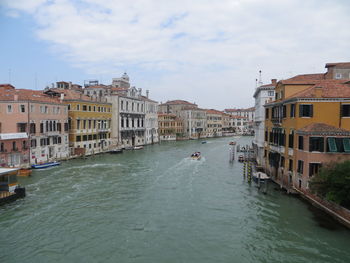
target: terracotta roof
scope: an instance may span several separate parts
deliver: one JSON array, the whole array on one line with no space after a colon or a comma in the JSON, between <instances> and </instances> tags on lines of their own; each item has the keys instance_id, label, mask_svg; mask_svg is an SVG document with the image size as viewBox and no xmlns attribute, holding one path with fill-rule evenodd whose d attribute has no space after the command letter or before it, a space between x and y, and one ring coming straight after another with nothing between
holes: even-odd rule
<instances>
[{"instance_id":1,"label":"terracotta roof","mask_svg":"<svg viewBox=\"0 0 350 263\"><path fill-rule=\"evenodd\" d=\"M0 88L7 89L15 89L15 87L13 85L9 84L0 84Z\"/></svg>"},{"instance_id":2,"label":"terracotta roof","mask_svg":"<svg viewBox=\"0 0 350 263\"><path fill-rule=\"evenodd\" d=\"M159 118L160 117L165 116L173 117L177 117L176 116L175 114L163 113L158 113Z\"/></svg>"},{"instance_id":3,"label":"terracotta roof","mask_svg":"<svg viewBox=\"0 0 350 263\"><path fill-rule=\"evenodd\" d=\"M79 100L88 101L92 101L92 98L74 90L65 89L60 89L54 88L49 90L57 93L64 94L64 100Z\"/></svg>"},{"instance_id":4,"label":"terracotta roof","mask_svg":"<svg viewBox=\"0 0 350 263\"><path fill-rule=\"evenodd\" d=\"M342 68L350 68L350 62L337 62L335 63L326 63L325 68L333 67Z\"/></svg>"},{"instance_id":5,"label":"terracotta roof","mask_svg":"<svg viewBox=\"0 0 350 263\"><path fill-rule=\"evenodd\" d=\"M0 101L16 101L14 100L23 101L33 101L50 103L54 103L61 104L61 103L58 97L54 97L43 93L43 91L39 90L20 89L16 89L12 86L13 88L0 87Z\"/></svg>"},{"instance_id":6,"label":"terracotta roof","mask_svg":"<svg viewBox=\"0 0 350 263\"><path fill-rule=\"evenodd\" d=\"M167 105L165 104L174 105L190 105L197 106L197 104L188 102L189 101L181 100L173 100L169 101L165 102L167 103L160 104L163 105Z\"/></svg>"},{"instance_id":7,"label":"terracotta roof","mask_svg":"<svg viewBox=\"0 0 350 263\"><path fill-rule=\"evenodd\" d=\"M329 134L348 135L350 135L350 130L345 130L347 129L340 128L323 123L312 123L308 125L298 130L297 129L297 133L302 134L325 134L323 135Z\"/></svg>"},{"instance_id":8,"label":"terracotta roof","mask_svg":"<svg viewBox=\"0 0 350 263\"><path fill-rule=\"evenodd\" d=\"M313 86L307 89L292 95L292 98L346 98L350 98L350 81L348 80L340 80L331 79L327 80L324 80L316 82Z\"/></svg>"},{"instance_id":9,"label":"terracotta roof","mask_svg":"<svg viewBox=\"0 0 350 263\"><path fill-rule=\"evenodd\" d=\"M224 113L220 111L213 109L208 109L206 110L207 114L214 114L223 115Z\"/></svg>"},{"instance_id":10,"label":"terracotta roof","mask_svg":"<svg viewBox=\"0 0 350 263\"><path fill-rule=\"evenodd\" d=\"M280 80L279 83L286 84L297 84L295 85L301 84L299 85L306 84L314 84L317 80L321 80L325 79L325 74L323 73L317 73L315 74L305 74L297 75L291 78L283 80Z\"/></svg>"}]
</instances>

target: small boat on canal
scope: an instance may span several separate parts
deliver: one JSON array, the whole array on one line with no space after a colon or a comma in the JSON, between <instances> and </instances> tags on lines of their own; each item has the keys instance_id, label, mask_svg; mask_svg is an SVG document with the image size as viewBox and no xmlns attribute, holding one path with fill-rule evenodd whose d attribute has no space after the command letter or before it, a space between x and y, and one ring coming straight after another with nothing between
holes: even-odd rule
<instances>
[{"instance_id":1,"label":"small boat on canal","mask_svg":"<svg viewBox=\"0 0 350 263\"><path fill-rule=\"evenodd\" d=\"M237 142L232 141L228 144L232 146L237 144L235 143Z\"/></svg>"},{"instance_id":2,"label":"small boat on canal","mask_svg":"<svg viewBox=\"0 0 350 263\"><path fill-rule=\"evenodd\" d=\"M240 162L244 162L244 156L243 155L239 155L238 160Z\"/></svg>"},{"instance_id":3,"label":"small boat on canal","mask_svg":"<svg viewBox=\"0 0 350 263\"><path fill-rule=\"evenodd\" d=\"M60 165L62 163L58 162L47 162L49 163L38 164L32 165L32 168L35 169L43 169L51 167Z\"/></svg>"},{"instance_id":4,"label":"small boat on canal","mask_svg":"<svg viewBox=\"0 0 350 263\"><path fill-rule=\"evenodd\" d=\"M121 149L117 149L109 151L109 153L114 154L119 154L123 153L123 150Z\"/></svg>"},{"instance_id":5,"label":"small boat on canal","mask_svg":"<svg viewBox=\"0 0 350 263\"><path fill-rule=\"evenodd\" d=\"M260 182L262 182L269 181L270 179L270 177L266 174L262 172L254 172L253 175L253 179L257 184L260 178Z\"/></svg>"},{"instance_id":6,"label":"small boat on canal","mask_svg":"<svg viewBox=\"0 0 350 263\"><path fill-rule=\"evenodd\" d=\"M205 144L207 143L207 141L203 141L200 143Z\"/></svg>"},{"instance_id":7,"label":"small boat on canal","mask_svg":"<svg viewBox=\"0 0 350 263\"><path fill-rule=\"evenodd\" d=\"M16 199L25 197L25 189L24 187L20 187L18 183L17 178L19 168L0 168L0 204L3 204L12 201L16 200Z\"/></svg>"},{"instance_id":8,"label":"small boat on canal","mask_svg":"<svg viewBox=\"0 0 350 263\"><path fill-rule=\"evenodd\" d=\"M136 150L140 150L144 148L143 146L134 146L133 149Z\"/></svg>"},{"instance_id":9,"label":"small boat on canal","mask_svg":"<svg viewBox=\"0 0 350 263\"><path fill-rule=\"evenodd\" d=\"M196 152L192 154L191 155L191 159L194 160L200 160L201 158L201 153L200 152Z\"/></svg>"}]
</instances>

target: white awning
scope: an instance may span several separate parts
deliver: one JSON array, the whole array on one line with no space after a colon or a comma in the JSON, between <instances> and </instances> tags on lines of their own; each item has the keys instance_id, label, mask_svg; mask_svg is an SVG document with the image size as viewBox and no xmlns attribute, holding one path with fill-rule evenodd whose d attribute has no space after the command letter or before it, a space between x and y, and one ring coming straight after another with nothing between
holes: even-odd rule
<instances>
[{"instance_id":1,"label":"white awning","mask_svg":"<svg viewBox=\"0 0 350 263\"><path fill-rule=\"evenodd\" d=\"M2 140L19 139L24 139L28 138L28 137L27 133L0 133L0 139Z\"/></svg>"}]
</instances>

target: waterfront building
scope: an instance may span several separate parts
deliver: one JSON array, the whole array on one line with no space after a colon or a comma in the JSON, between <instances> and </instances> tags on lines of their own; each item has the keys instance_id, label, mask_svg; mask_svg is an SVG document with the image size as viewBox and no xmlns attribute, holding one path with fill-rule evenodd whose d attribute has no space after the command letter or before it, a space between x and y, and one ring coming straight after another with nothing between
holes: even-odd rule
<instances>
[{"instance_id":1,"label":"waterfront building","mask_svg":"<svg viewBox=\"0 0 350 263\"><path fill-rule=\"evenodd\" d=\"M217 110L211 109L207 110L206 109L207 123L207 137L220 137L222 136L223 116L223 112Z\"/></svg>"},{"instance_id":2,"label":"waterfront building","mask_svg":"<svg viewBox=\"0 0 350 263\"><path fill-rule=\"evenodd\" d=\"M232 128L233 132L239 135L245 134L248 133L247 127L248 125L248 118L246 117L240 116L230 115L230 127Z\"/></svg>"},{"instance_id":3,"label":"waterfront building","mask_svg":"<svg viewBox=\"0 0 350 263\"><path fill-rule=\"evenodd\" d=\"M162 142L162 140L167 141L176 140L183 137L184 130L183 125L183 121L178 117L174 114L166 113L159 113L158 115L159 137L159 138Z\"/></svg>"},{"instance_id":4,"label":"waterfront building","mask_svg":"<svg viewBox=\"0 0 350 263\"><path fill-rule=\"evenodd\" d=\"M244 133L247 134L254 134L254 124L255 108L253 107L249 108L243 109L245 108L239 109L225 109L224 112L233 116L239 116L245 119L244 120L245 125L244 127L239 129L240 130L244 130Z\"/></svg>"},{"instance_id":5,"label":"waterfront building","mask_svg":"<svg viewBox=\"0 0 350 263\"><path fill-rule=\"evenodd\" d=\"M264 105L269 102L273 101L275 97L275 88L277 81L276 79L272 79L270 84L261 85L257 87L253 96L255 100L254 127L254 135L253 146L254 152L256 159L257 164L260 165L264 164L264 143L265 121L265 110Z\"/></svg>"},{"instance_id":6,"label":"waterfront building","mask_svg":"<svg viewBox=\"0 0 350 263\"><path fill-rule=\"evenodd\" d=\"M131 87L124 92L118 95L119 113L119 130L120 134L119 139L121 144L123 148L125 148L143 145L145 144L145 102L142 97L142 90L140 89L137 90L135 87Z\"/></svg>"},{"instance_id":7,"label":"waterfront building","mask_svg":"<svg viewBox=\"0 0 350 263\"><path fill-rule=\"evenodd\" d=\"M222 135L224 136L228 136L233 135L233 128L231 120L231 115L227 114L223 112L222 113Z\"/></svg>"},{"instance_id":8,"label":"waterfront building","mask_svg":"<svg viewBox=\"0 0 350 263\"><path fill-rule=\"evenodd\" d=\"M60 98L54 98L45 94L41 91L36 90L18 89L10 85L1 85L0 89L1 105L0 116L1 114L1 142L0 146L2 151L1 166L21 167L29 165L62 159L69 156L68 141L68 113L67 106L63 104Z\"/></svg>"},{"instance_id":9,"label":"waterfront building","mask_svg":"<svg viewBox=\"0 0 350 263\"><path fill-rule=\"evenodd\" d=\"M197 104L182 100L172 100L159 105L159 113L169 113L174 114L178 117L182 119L184 124L184 137L192 139L204 138L206 137L207 123L206 110L198 108Z\"/></svg>"},{"instance_id":10,"label":"waterfront building","mask_svg":"<svg viewBox=\"0 0 350 263\"><path fill-rule=\"evenodd\" d=\"M109 102L94 99L72 89L66 89L56 88L47 90L45 93L54 96L61 97L62 101L68 106L69 140L69 144L71 155L91 155L109 151L116 145L112 145L111 134L112 106Z\"/></svg>"},{"instance_id":11,"label":"waterfront building","mask_svg":"<svg viewBox=\"0 0 350 263\"><path fill-rule=\"evenodd\" d=\"M207 137L207 118L206 109L194 108L191 106L188 107L183 107L181 111L180 112L180 118L183 120L184 124L184 136L190 139L194 139L205 138Z\"/></svg>"},{"instance_id":12,"label":"waterfront building","mask_svg":"<svg viewBox=\"0 0 350 263\"><path fill-rule=\"evenodd\" d=\"M147 89L146 94L146 96L142 96L142 100L144 101L145 113L145 144L151 144L156 143L159 141L158 128L158 102L152 100L148 98L149 96L149 92Z\"/></svg>"},{"instance_id":13,"label":"waterfront building","mask_svg":"<svg viewBox=\"0 0 350 263\"><path fill-rule=\"evenodd\" d=\"M348 141L348 132L350 128L350 80L325 79L323 74L300 75L286 80L282 80L277 83L275 101L265 105L266 116L265 125L265 144L264 151L266 160L265 167L269 174L278 182L289 188L297 188L307 191L310 178L317 173L323 162L338 160L350 159Z\"/></svg>"}]
</instances>

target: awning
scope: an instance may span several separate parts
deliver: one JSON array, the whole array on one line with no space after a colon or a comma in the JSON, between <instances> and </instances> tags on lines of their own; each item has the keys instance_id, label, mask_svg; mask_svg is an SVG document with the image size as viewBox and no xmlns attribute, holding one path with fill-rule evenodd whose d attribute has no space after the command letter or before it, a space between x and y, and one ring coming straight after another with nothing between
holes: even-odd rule
<instances>
[{"instance_id":1,"label":"awning","mask_svg":"<svg viewBox=\"0 0 350 263\"><path fill-rule=\"evenodd\" d=\"M350 153L350 138L343 138L343 142L344 150L345 152Z\"/></svg>"},{"instance_id":2,"label":"awning","mask_svg":"<svg viewBox=\"0 0 350 263\"><path fill-rule=\"evenodd\" d=\"M333 137L331 137L327 139L329 148L330 153L331 152L337 152L337 148L335 138Z\"/></svg>"}]
</instances>

